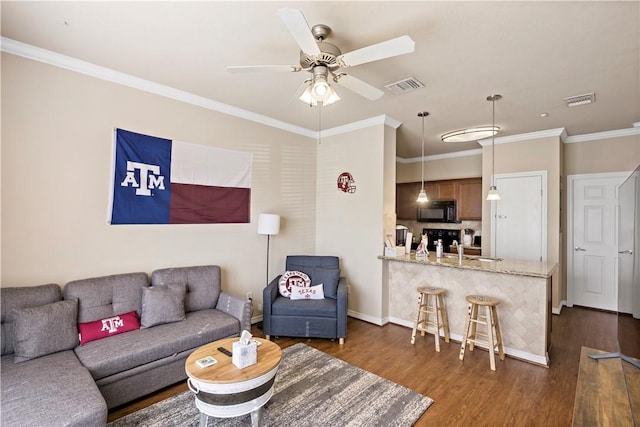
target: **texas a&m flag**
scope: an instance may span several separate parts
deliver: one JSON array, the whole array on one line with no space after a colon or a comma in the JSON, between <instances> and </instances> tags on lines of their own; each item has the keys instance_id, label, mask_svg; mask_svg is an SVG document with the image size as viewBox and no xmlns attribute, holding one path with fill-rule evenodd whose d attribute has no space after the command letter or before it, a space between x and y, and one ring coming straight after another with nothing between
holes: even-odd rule
<instances>
[{"instance_id":1,"label":"texas a&m flag","mask_svg":"<svg viewBox=\"0 0 640 427\"><path fill-rule=\"evenodd\" d=\"M115 136L114 176L110 220L111 224L185 224L208 223L248 223L250 219L251 172L252 158L250 153L240 152L180 142L136 133L116 128Z\"/></svg>"}]
</instances>

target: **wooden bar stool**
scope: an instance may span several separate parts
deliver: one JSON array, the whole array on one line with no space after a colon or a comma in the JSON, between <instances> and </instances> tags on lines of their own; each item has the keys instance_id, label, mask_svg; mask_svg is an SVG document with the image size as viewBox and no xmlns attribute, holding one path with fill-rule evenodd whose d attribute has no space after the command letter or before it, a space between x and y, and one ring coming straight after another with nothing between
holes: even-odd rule
<instances>
[{"instance_id":1,"label":"wooden bar stool","mask_svg":"<svg viewBox=\"0 0 640 427\"><path fill-rule=\"evenodd\" d=\"M448 319L443 297L445 290L440 288L418 287L418 302L416 318L411 338L411 344L415 344L415 338L417 330L421 332L421 336L425 336L425 333L433 333L435 338L435 350L440 353L440 330L443 330L446 343L450 342ZM427 330L428 326L433 326L433 330Z\"/></svg>"},{"instance_id":2,"label":"wooden bar stool","mask_svg":"<svg viewBox=\"0 0 640 427\"><path fill-rule=\"evenodd\" d=\"M503 350L502 340L496 306L500 303L497 299L492 297L477 295L469 295L464 298L469 304L463 334L459 359L464 360L465 347L468 343L470 352L474 350L474 345L483 344L487 346L489 350L491 370L496 371L495 360L495 350L497 346L500 361L506 359ZM485 325L486 333L477 330L478 324ZM479 307L486 307L486 315L479 314ZM484 340L478 339L478 335L487 338Z\"/></svg>"}]
</instances>

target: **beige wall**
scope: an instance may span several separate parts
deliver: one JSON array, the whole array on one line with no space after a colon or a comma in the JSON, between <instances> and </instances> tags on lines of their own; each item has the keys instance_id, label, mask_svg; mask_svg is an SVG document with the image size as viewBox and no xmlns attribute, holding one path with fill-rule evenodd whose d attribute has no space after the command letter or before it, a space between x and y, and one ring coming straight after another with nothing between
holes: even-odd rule
<instances>
[{"instance_id":1,"label":"beige wall","mask_svg":"<svg viewBox=\"0 0 640 427\"><path fill-rule=\"evenodd\" d=\"M290 133L7 54L2 54L2 273L1 286L22 286L53 282L62 285L70 280L101 275L138 271L149 272L156 268L217 263L222 267L224 289L240 297L250 290L259 303L266 278L266 236L258 235L256 220L259 213L272 212L282 215L281 233L271 238L271 277L283 271L285 255L296 253L314 253L316 244L315 216L316 212L316 141ZM114 127L186 142L250 152L253 156L251 210L251 224L111 226L107 223Z\"/></svg>"},{"instance_id":2,"label":"beige wall","mask_svg":"<svg viewBox=\"0 0 640 427\"><path fill-rule=\"evenodd\" d=\"M565 176L570 175L594 173L605 173L612 172L633 171L640 163L640 135L633 135L621 137L604 139L564 144L564 172Z\"/></svg>"},{"instance_id":3,"label":"beige wall","mask_svg":"<svg viewBox=\"0 0 640 427\"><path fill-rule=\"evenodd\" d=\"M495 174L500 174L539 171L547 171L547 261L552 262L561 262L562 241L560 231L560 183L562 172L562 165L561 161L562 151L560 136L555 136L495 145ZM483 147L483 195L487 193L491 183L492 167L491 144ZM554 308L559 307L560 299L566 287L561 275L554 279L552 293L552 304ZM487 220L483 222L482 234L487 237L482 239L483 247L483 254L491 254L491 221ZM491 212L491 202L483 200L483 218L490 218Z\"/></svg>"},{"instance_id":4,"label":"beige wall","mask_svg":"<svg viewBox=\"0 0 640 427\"><path fill-rule=\"evenodd\" d=\"M351 290L349 297L349 309L351 315L379 324L387 309L386 304L387 298L382 288L382 262L376 258L382 254L384 231L384 213L390 204L384 197L389 191L389 182L385 182L385 154L391 154L391 159L395 159L395 131L391 143L385 144L385 127L383 124L323 139L318 148L316 227L316 245L318 254L338 255L341 259L342 274L346 277ZM350 194L337 190L337 178L343 172L351 173L355 181L356 191Z\"/></svg>"},{"instance_id":5,"label":"beige wall","mask_svg":"<svg viewBox=\"0 0 640 427\"><path fill-rule=\"evenodd\" d=\"M424 181L451 179L474 178L482 176L482 154L477 155L431 160L424 161ZM421 181L422 165L419 161L411 163L397 163L396 170L396 179L398 183L413 182Z\"/></svg>"}]
</instances>

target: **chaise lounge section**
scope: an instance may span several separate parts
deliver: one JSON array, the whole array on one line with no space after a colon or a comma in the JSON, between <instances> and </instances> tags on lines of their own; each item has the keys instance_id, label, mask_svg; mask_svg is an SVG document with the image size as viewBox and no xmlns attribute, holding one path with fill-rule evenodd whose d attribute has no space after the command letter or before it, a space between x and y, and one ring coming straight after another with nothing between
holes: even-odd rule
<instances>
[{"instance_id":1,"label":"chaise lounge section","mask_svg":"<svg viewBox=\"0 0 640 427\"><path fill-rule=\"evenodd\" d=\"M149 279L146 273L129 273L73 281L65 284L63 300L59 285L21 288L2 288L2 334L1 421L3 426L38 425L93 425L105 425L108 410L185 379L184 363L189 354L202 345L222 338L238 336L243 329L250 329L251 303L221 291L220 266L197 266L155 270ZM61 349L20 362L24 344L18 344L19 351L15 353L16 320L24 330L25 321L30 320L34 332L49 322L56 320L47 333L57 335L54 329L61 324L55 315L38 313L61 307L73 314L73 325L67 319L65 327L75 333L75 340ZM141 328L78 345L77 325L109 319L134 311L140 319ZM59 335L69 337L69 330L64 330ZM35 314L30 317L24 314L31 309ZM66 342L57 338L57 344Z\"/></svg>"}]
</instances>

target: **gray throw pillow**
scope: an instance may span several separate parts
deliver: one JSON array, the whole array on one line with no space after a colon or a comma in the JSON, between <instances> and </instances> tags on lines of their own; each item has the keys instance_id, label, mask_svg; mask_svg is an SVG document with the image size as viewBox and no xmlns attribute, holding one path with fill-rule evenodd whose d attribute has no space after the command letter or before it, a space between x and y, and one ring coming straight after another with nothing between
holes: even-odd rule
<instances>
[{"instance_id":1,"label":"gray throw pillow","mask_svg":"<svg viewBox=\"0 0 640 427\"><path fill-rule=\"evenodd\" d=\"M168 285L159 285L142 288L142 303L141 324L142 328L146 328L162 324L180 321L185 319L185 310L184 305L186 290L186 284L172 284Z\"/></svg>"},{"instance_id":2,"label":"gray throw pillow","mask_svg":"<svg viewBox=\"0 0 640 427\"><path fill-rule=\"evenodd\" d=\"M64 300L37 307L14 309L13 313L15 320L14 327L15 341L14 362L18 363L57 352L72 349L78 346L79 342L77 323L78 300Z\"/></svg>"},{"instance_id":3,"label":"gray throw pillow","mask_svg":"<svg viewBox=\"0 0 640 427\"><path fill-rule=\"evenodd\" d=\"M314 267L313 272L312 281L312 285L323 284L323 286L325 297L333 298L337 298L337 290L339 282L340 276L340 269L327 268L319 267Z\"/></svg>"}]
</instances>

